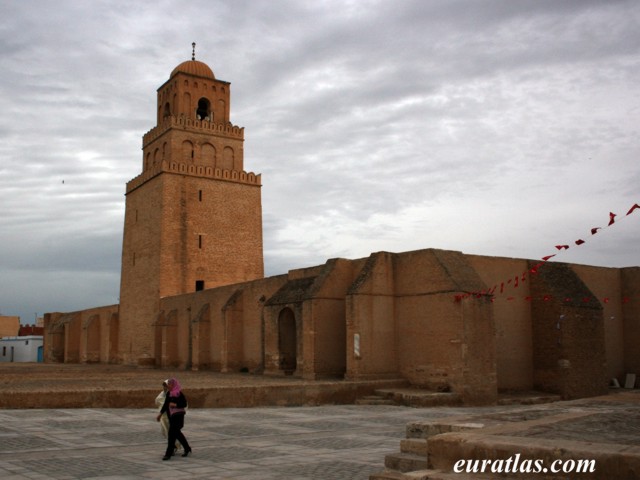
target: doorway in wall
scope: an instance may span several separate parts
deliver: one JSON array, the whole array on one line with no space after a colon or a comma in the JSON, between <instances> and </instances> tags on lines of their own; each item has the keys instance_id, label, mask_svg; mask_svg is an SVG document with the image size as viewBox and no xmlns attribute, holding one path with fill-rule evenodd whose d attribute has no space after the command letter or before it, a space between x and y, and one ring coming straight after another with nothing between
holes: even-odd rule
<instances>
[{"instance_id":1,"label":"doorway in wall","mask_svg":"<svg viewBox=\"0 0 640 480\"><path fill-rule=\"evenodd\" d=\"M297 335L295 317L294 312L289 308L285 308L280 313L278 319L278 336L280 359L280 369L287 375L291 375L295 372L297 365Z\"/></svg>"}]
</instances>

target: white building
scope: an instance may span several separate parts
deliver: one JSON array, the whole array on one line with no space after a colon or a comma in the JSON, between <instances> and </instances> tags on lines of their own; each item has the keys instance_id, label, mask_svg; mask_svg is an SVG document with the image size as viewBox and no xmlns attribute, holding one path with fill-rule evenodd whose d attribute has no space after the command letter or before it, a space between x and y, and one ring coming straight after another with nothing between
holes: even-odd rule
<instances>
[{"instance_id":1,"label":"white building","mask_svg":"<svg viewBox=\"0 0 640 480\"><path fill-rule=\"evenodd\" d=\"M29 336L17 336L0 338L0 362L43 362L43 336L31 335Z\"/></svg>"}]
</instances>

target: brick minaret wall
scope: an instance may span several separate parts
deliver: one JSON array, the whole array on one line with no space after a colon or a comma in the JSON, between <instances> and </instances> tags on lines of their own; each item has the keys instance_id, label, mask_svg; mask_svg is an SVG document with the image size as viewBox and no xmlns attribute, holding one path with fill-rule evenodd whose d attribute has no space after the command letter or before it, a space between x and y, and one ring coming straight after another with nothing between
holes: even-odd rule
<instances>
[{"instance_id":1,"label":"brick minaret wall","mask_svg":"<svg viewBox=\"0 0 640 480\"><path fill-rule=\"evenodd\" d=\"M160 319L160 298L263 278L261 176L244 170L243 146L245 130L229 122L230 84L216 79L210 69L203 63L193 60L179 65L158 91L158 125L143 136L143 152L142 173L127 184L125 222L123 244L119 324L119 356L123 363L150 365L155 363L153 325Z\"/></svg>"}]
</instances>

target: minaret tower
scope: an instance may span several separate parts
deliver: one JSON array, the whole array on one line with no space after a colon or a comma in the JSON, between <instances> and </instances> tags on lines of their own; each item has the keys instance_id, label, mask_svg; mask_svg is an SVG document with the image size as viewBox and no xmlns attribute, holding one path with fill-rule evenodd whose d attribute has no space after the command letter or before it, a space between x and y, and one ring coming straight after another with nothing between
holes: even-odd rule
<instances>
[{"instance_id":1,"label":"minaret tower","mask_svg":"<svg viewBox=\"0 0 640 480\"><path fill-rule=\"evenodd\" d=\"M192 58L180 64L172 71L169 79L157 91L157 125L143 136L142 173L127 183L121 278L118 349L121 362L129 364L153 364L153 325L159 317L159 298L262 278L264 274L262 239L261 177L244 170L243 146L245 129L230 124L230 83L216 79L213 72L206 64L195 60L195 42Z\"/></svg>"}]
</instances>

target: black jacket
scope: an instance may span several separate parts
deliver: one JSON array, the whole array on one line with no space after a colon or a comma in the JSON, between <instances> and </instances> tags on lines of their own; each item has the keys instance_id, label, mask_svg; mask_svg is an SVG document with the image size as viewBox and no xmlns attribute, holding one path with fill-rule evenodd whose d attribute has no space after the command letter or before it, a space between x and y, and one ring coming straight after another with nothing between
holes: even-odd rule
<instances>
[{"instance_id":1,"label":"black jacket","mask_svg":"<svg viewBox=\"0 0 640 480\"><path fill-rule=\"evenodd\" d=\"M163 405L160 411L161 414L167 412L169 415L177 413L181 413L184 414L184 410L187 406L187 401L185 396L181 391L178 396L171 396L167 394ZM174 407L169 407L169 403L174 403L177 405ZM178 411L172 413L172 410L175 410L178 409Z\"/></svg>"}]
</instances>

